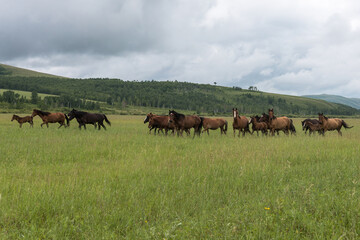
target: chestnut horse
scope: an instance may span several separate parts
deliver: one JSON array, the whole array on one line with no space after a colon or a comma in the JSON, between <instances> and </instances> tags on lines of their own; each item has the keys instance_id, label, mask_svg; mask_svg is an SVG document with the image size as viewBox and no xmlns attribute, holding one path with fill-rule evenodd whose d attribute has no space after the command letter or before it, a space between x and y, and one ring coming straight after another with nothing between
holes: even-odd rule
<instances>
[{"instance_id":1,"label":"chestnut horse","mask_svg":"<svg viewBox=\"0 0 360 240\"><path fill-rule=\"evenodd\" d=\"M204 130L201 132L205 132L205 130L208 134L209 136L209 129L214 130L220 128L222 135L224 132L225 136L227 131L228 126L228 122L225 120L220 118L216 119L207 118L203 118L203 126Z\"/></svg>"},{"instance_id":2,"label":"chestnut horse","mask_svg":"<svg viewBox=\"0 0 360 240\"><path fill-rule=\"evenodd\" d=\"M192 115L185 115L177 112L173 110L169 110L169 123L174 123L175 127L178 132L178 136L181 135L181 137L184 130L189 130L194 127L194 134L193 138L197 134L199 137L200 135L203 122L203 118L198 117L200 116Z\"/></svg>"},{"instance_id":3,"label":"chestnut horse","mask_svg":"<svg viewBox=\"0 0 360 240\"><path fill-rule=\"evenodd\" d=\"M288 135L290 130L292 134L296 132L295 128L292 122L292 120L286 117L276 117L275 118L273 109L269 109L269 121L270 129L273 137L275 134L275 130L280 130L284 131L285 134Z\"/></svg>"},{"instance_id":4,"label":"chestnut horse","mask_svg":"<svg viewBox=\"0 0 360 240\"><path fill-rule=\"evenodd\" d=\"M234 136L235 138L236 130L239 130L239 132L238 136L240 137L240 132L243 132L243 136L245 136L245 132L249 132L251 134L250 130L249 129L249 124L248 119L244 116L239 116L239 114L237 108L234 108L232 109L233 113L233 128Z\"/></svg>"},{"instance_id":5,"label":"chestnut horse","mask_svg":"<svg viewBox=\"0 0 360 240\"><path fill-rule=\"evenodd\" d=\"M20 125L20 129L22 126L22 124L28 122L30 125L30 127L33 127L33 117L31 116L20 117L16 115L13 115L11 121L16 120L17 120L17 121Z\"/></svg>"},{"instance_id":6,"label":"chestnut horse","mask_svg":"<svg viewBox=\"0 0 360 240\"><path fill-rule=\"evenodd\" d=\"M159 129L158 132L163 131L164 128L165 130L165 135L167 135L168 131L171 130L173 134L175 129L175 124L173 123L169 123L169 116L165 115L157 115L150 113L148 113L144 121L144 123L149 122L148 129L149 127L149 134L151 134L151 130L155 128L154 133L156 136L156 130Z\"/></svg>"},{"instance_id":7,"label":"chestnut horse","mask_svg":"<svg viewBox=\"0 0 360 240\"><path fill-rule=\"evenodd\" d=\"M342 132L340 131L343 125L345 129L346 128L351 128L354 126L349 127L345 121L341 119L337 118L327 118L323 113L319 113L319 120L323 129L323 135L324 135L326 131L330 131L337 130L339 135L342 136Z\"/></svg>"},{"instance_id":8,"label":"chestnut horse","mask_svg":"<svg viewBox=\"0 0 360 240\"><path fill-rule=\"evenodd\" d=\"M70 125L68 117L63 113L59 112L55 113L45 112L40 110L34 109L32 114L31 117L35 117L37 114L43 121L42 125L41 123L41 128L45 123L48 128L48 123L58 123L60 124L59 128L62 126L66 127ZM67 125L65 125L65 124L65 119L67 123Z\"/></svg>"},{"instance_id":9,"label":"chestnut horse","mask_svg":"<svg viewBox=\"0 0 360 240\"><path fill-rule=\"evenodd\" d=\"M265 134L267 135L268 128L268 124L265 122L260 122L260 117L258 116L252 116L250 122L248 123L252 123L252 134L253 134L255 130L257 132L257 136L259 136L259 131L261 131L263 135Z\"/></svg>"}]
</instances>

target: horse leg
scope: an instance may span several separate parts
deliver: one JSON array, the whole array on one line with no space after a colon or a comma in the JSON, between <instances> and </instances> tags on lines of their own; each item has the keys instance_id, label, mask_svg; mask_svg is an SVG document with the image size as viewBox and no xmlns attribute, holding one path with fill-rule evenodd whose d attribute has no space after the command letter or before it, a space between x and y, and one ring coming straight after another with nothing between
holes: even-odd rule
<instances>
[{"instance_id":1,"label":"horse leg","mask_svg":"<svg viewBox=\"0 0 360 240\"><path fill-rule=\"evenodd\" d=\"M107 130L104 124L102 123L104 122L101 122L98 124L102 126L104 130ZM99 129L100 131L100 126Z\"/></svg>"},{"instance_id":2,"label":"horse leg","mask_svg":"<svg viewBox=\"0 0 360 240\"><path fill-rule=\"evenodd\" d=\"M22 128L22 123L20 123L20 128Z\"/></svg>"},{"instance_id":3,"label":"horse leg","mask_svg":"<svg viewBox=\"0 0 360 240\"><path fill-rule=\"evenodd\" d=\"M338 135L342 136L342 133L340 129L338 129Z\"/></svg>"}]
</instances>

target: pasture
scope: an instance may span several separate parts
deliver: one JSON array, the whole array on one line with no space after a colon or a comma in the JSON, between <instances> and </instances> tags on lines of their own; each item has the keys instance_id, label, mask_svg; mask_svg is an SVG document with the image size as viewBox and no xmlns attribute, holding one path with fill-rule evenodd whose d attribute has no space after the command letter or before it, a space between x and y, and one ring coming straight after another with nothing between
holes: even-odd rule
<instances>
[{"instance_id":1,"label":"pasture","mask_svg":"<svg viewBox=\"0 0 360 240\"><path fill-rule=\"evenodd\" d=\"M48 128L40 128L40 117L34 117L34 129L25 124L20 130L18 122L10 122L11 114L1 114L0 119L0 239L7 239L187 239L267 239L271 238L284 239L358 239L360 232L360 119L345 119L354 128L343 131L343 136L339 137L336 132L327 132L325 137L317 135L310 137L301 132L300 119L294 119L297 136L255 137L257 136L233 137L232 118L228 118L229 128L227 135L221 137L219 129L195 138L189 137L156 136L148 134L147 124L143 124L144 116L108 116L112 126L98 132L90 124L86 131L78 129L78 124L73 120L70 127L57 129L58 124L50 124Z\"/></svg>"}]
</instances>

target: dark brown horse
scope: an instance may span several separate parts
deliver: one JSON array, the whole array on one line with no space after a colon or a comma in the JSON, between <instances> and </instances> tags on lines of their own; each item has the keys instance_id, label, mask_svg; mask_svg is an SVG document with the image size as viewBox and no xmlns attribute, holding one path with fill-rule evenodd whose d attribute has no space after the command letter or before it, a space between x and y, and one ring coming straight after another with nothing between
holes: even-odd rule
<instances>
[{"instance_id":1,"label":"dark brown horse","mask_svg":"<svg viewBox=\"0 0 360 240\"><path fill-rule=\"evenodd\" d=\"M257 132L257 136L259 136L259 131L261 131L263 135L266 134L267 136L268 128L268 124L265 122L260 122L260 117L258 116L252 116L250 122L251 124L252 122L252 134L253 134L255 130Z\"/></svg>"},{"instance_id":2,"label":"dark brown horse","mask_svg":"<svg viewBox=\"0 0 360 240\"><path fill-rule=\"evenodd\" d=\"M41 128L45 123L48 128L48 123L58 123L60 124L59 128L62 126L66 127L69 126L69 120L67 116L63 113L59 112L55 113L45 112L40 110L34 109L32 114L31 117L35 117L37 114L43 121L42 125L41 123ZM65 124L65 119L66 121L67 124Z\"/></svg>"},{"instance_id":3,"label":"dark brown horse","mask_svg":"<svg viewBox=\"0 0 360 240\"><path fill-rule=\"evenodd\" d=\"M165 129L165 135L167 135L168 131L171 130L173 134L175 129L175 124L173 123L169 123L169 116L165 115L157 115L150 113L148 113L144 121L144 123L149 122L148 129L149 127L149 134L150 134L152 129L156 129L154 131L155 136L158 128L158 134L161 130L163 133L163 129Z\"/></svg>"},{"instance_id":4,"label":"dark brown horse","mask_svg":"<svg viewBox=\"0 0 360 240\"><path fill-rule=\"evenodd\" d=\"M201 132L205 132L205 130L208 134L209 136L209 129L214 130L220 128L222 135L224 132L225 136L227 131L228 126L228 122L225 120L220 118L216 119L207 118L203 118L203 126L204 130Z\"/></svg>"},{"instance_id":5,"label":"dark brown horse","mask_svg":"<svg viewBox=\"0 0 360 240\"><path fill-rule=\"evenodd\" d=\"M269 109L269 118L270 128L272 136L274 136L276 130L280 130L284 131L284 133L288 135L290 130L292 134L296 132L295 128L293 124L292 120L286 117L276 117L275 118L273 109Z\"/></svg>"},{"instance_id":6,"label":"dark brown horse","mask_svg":"<svg viewBox=\"0 0 360 240\"><path fill-rule=\"evenodd\" d=\"M349 127L347 123L346 124L344 120L337 118L327 118L323 113L319 113L319 120L321 124L323 131L323 135L324 135L326 131L330 131L337 130L339 135L342 136L341 128L344 126L344 128L351 128L354 126Z\"/></svg>"},{"instance_id":7,"label":"dark brown horse","mask_svg":"<svg viewBox=\"0 0 360 240\"><path fill-rule=\"evenodd\" d=\"M233 108L232 110L233 118L233 128L234 136L235 138L236 130L239 130L239 132L238 136L240 137L240 132L244 133L243 134L243 136L245 136L245 132L249 132L251 134L250 130L249 129L249 123L248 119L244 116L239 116L239 114L237 108Z\"/></svg>"},{"instance_id":8,"label":"dark brown horse","mask_svg":"<svg viewBox=\"0 0 360 240\"><path fill-rule=\"evenodd\" d=\"M33 127L33 117L31 116L20 117L16 115L13 115L11 121L16 120L17 120L17 121L20 125L20 129L22 126L22 124L28 122L30 125L30 127Z\"/></svg>"},{"instance_id":9,"label":"dark brown horse","mask_svg":"<svg viewBox=\"0 0 360 240\"><path fill-rule=\"evenodd\" d=\"M174 123L175 127L178 132L178 136L180 135L182 136L183 131L189 129L194 128L194 136L195 138L196 133L199 137L200 135L203 122L203 118L198 117L200 116L192 115L185 115L177 112L173 110L169 110L169 123Z\"/></svg>"},{"instance_id":10,"label":"dark brown horse","mask_svg":"<svg viewBox=\"0 0 360 240\"><path fill-rule=\"evenodd\" d=\"M309 121L305 123L309 130L309 136L316 131L318 131L319 134L324 134L322 125L319 123L315 124Z\"/></svg>"},{"instance_id":11,"label":"dark brown horse","mask_svg":"<svg viewBox=\"0 0 360 240\"><path fill-rule=\"evenodd\" d=\"M107 119L106 115L101 113L92 113L80 111L73 109L68 113L69 119L69 121L75 118L78 122L80 131L82 126L86 129L86 124L93 124L95 127L96 129L96 123L98 126L98 130L100 130L102 126L105 131L106 129L106 128L103 122L105 121L107 124L111 126L111 122Z\"/></svg>"},{"instance_id":12,"label":"dark brown horse","mask_svg":"<svg viewBox=\"0 0 360 240\"><path fill-rule=\"evenodd\" d=\"M322 128L319 129L319 124L321 128L320 122L316 119L306 119L301 122L303 131L305 131L305 135L309 130L309 135L311 135L314 131L318 131L319 134L323 133L322 132ZM313 125L311 126L310 127L310 122ZM318 129L320 130L315 130Z\"/></svg>"}]
</instances>

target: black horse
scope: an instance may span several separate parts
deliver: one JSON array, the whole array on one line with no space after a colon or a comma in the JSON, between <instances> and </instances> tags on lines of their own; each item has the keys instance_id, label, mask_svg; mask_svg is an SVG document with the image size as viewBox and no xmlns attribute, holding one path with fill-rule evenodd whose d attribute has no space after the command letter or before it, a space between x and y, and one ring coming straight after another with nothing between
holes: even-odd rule
<instances>
[{"instance_id":1,"label":"black horse","mask_svg":"<svg viewBox=\"0 0 360 240\"><path fill-rule=\"evenodd\" d=\"M104 119L111 127L111 124L109 120L107 118L105 114L94 113L90 113L81 111L78 111L74 109L72 109L72 111L68 113L69 119L70 120L74 119L75 117L79 124L79 126L80 130L83 125L85 130L86 128L86 124L93 124L95 127L96 129L96 122L98 125L98 129L100 130L102 126L106 131L106 128L104 124L103 123Z\"/></svg>"}]
</instances>

